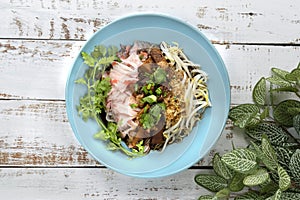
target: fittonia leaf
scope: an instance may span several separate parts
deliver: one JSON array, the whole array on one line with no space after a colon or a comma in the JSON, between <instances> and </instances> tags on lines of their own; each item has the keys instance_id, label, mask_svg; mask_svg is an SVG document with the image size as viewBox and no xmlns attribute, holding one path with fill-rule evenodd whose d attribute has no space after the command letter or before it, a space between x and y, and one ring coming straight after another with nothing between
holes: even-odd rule
<instances>
[{"instance_id":1,"label":"fittonia leaf","mask_svg":"<svg viewBox=\"0 0 300 200\"><path fill-rule=\"evenodd\" d=\"M285 191L286 190L290 187L291 183L291 181L290 177L284 168L280 166L278 166L279 183L279 187L281 191Z\"/></svg>"},{"instance_id":2,"label":"fittonia leaf","mask_svg":"<svg viewBox=\"0 0 300 200\"><path fill-rule=\"evenodd\" d=\"M260 105L264 105L266 100L266 81L264 77L262 77L257 83L254 88L253 91L252 96L253 94L253 100L256 104Z\"/></svg>"},{"instance_id":3,"label":"fittonia leaf","mask_svg":"<svg viewBox=\"0 0 300 200\"><path fill-rule=\"evenodd\" d=\"M227 183L226 179L223 178L216 175L206 174L198 174L200 175L196 175L195 180L196 183L212 192L217 192L227 187Z\"/></svg>"},{"instance_id":4,"label":"fittonia leaf","mask_svg":"<svg viewBox=\"0 0 300 200\"><path fill-rule=\"evenodd\" d=\"M245 128L246 126L253 125L259 122L258 118L257 120L256 118L259 112L259 108L257 105L253 104L242 104L230 110L229 117L234 123L234 125L235 125L241 128Z\"/></svg>"},{"instance_id":5,"label":"fittonia leaf","mask_svg":"<svg viewBox=\"0 0 300 200\"><path fill-rule=\"evenodd\" d=\"M293 119L293 126L298 134L300 135L300 114L296 115Z\"/></svg>"},{"instance_id":6,"label":"fittonia leaf","mask_svg":"<svg viewBox=\"0 0 300 200\"><path fill-rule=\"evenodd\" d=\"M260 169L258 169L254 174L248 175L248 176L244 178L243 183L245 185L250 186L254 186L259 185L265 182L269 179L269 175L267 170L262 168Z\"/></svg>"},{"instance_id":7,"label":"fittonia leaf","mask_svg":"<svg viewBox=\"0 0 300 200\"><path fill-rule=\"evenodd\" d=\"M285 79L286 75L290 73L288 71L277 68L273 68L270 70L274 73L273 74L283 79Z\"/></svg>"},{"instance_id":8,"label":"fittonia leaf","mask_svg":"<svg viewBox=\"0 0 300 200\"><path fill-rule=\"evenodd\" d=\"M252 150L246 149L236 149L222 156L221 160L230 168L238 172L242 173L246 173L254 169L257 165L256 158L256 154L251 151Z\"/></svg>"},{"instance_id":9,"label":"fittonia leaf","mask_svg":"<svg viewBox=\"0 0 300 200\"><path fill-rule=\"evenodd\" d=\"M252 127L248 127L245 131L247 135L254 139L258 141L261 141L263 133L264 134L266 134L271 143L276 145L280 145L288 140L288 137L284 129L274 124L268 123L261 123L256 126Z\"/></svg>"},{"instance_id":10,"label":"fittonia leaf","mask_svg":"<svg viewBox=\"0 0 300 200\"><path fill-rule=\"evenodd\" d=\"M293 176L296 180L296 181L300 181L300 149L297 149L295 153L292 156L289 164L289 168Z\"/></svg>"},{"instance_id":11,"label":"fittonia leaf","mask_svg":"<svg viewBox=\"0 0 300 200\"><path fill-rule=\"evenodd\" d=\"M229 168L227 166L221 159L221 156L217 153L216 153L213 158L213 168L216 174L224 178L225 179L230 179L232 178L234 174L233 170L232 170Z\"/></svg>"},{"instance_id":12,"label":"fittonia leaf","mask_svg":"<svg viewBox=\"0 0 300 200\"><path fill-rule=\"evenodd\" d=\"M286 100L278 104L275 109L273 114L276 121L281 124L285 126L289 127L293 126L293 118L295 115L294 111L293 113L289 112L288 113L289 109L295 110L294 109L300 108L300 102L296 100L292 100L292 99L290 100ZM291 108L295 108L293 109Z\"/></svg>"},{"instance_id":13,"label":"fittonia leaf","mask_svg":"<svg viewBox=\"0 0 300 200\"><path fill-rule=\"evenodd\" d=\"M262 161L266 166L268 168L271 170L275 170L277 167L278 166L278 162L276 154L268 139L266 135L264 134L262 137L262 142L261 147L263 154Z\"/></svg>"}]
</instances>

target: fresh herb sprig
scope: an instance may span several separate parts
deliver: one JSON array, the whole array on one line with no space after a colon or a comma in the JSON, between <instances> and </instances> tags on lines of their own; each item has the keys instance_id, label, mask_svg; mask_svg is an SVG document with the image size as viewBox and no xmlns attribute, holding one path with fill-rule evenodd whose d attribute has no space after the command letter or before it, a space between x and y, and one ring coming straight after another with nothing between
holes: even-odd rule
<instances>
[{"instance_id":1,"label":"fresh herb sprig","mask_svg":"<svg viewBox=\"0 0 300 200\"><path fill-rule=\"evenodd\" d=\"M87 92L84 96L80 98L80 102L77 107L77 111L84 121L91 119L95 120L101 128L99 132L94 135L94 138L103 140L107 141L107 146L109 150L121 150L126 154L131 157L136 157L144 155L144 147L142 142L137 145L137 149L130 150L123 145L122 141L117 132L117 123L108 122L107 125L100 119L100 114L104 112L106 108L106 102L107 96L111 88L110 79L101 77L105 70L113 61L118 60L116 54L118 50L117 47L112 46L110 47L106 47L102 45L97 45L91 53L82 52L82 57L85 64L89 67L83 77L75 81L75 83L83 85L87 87Z\"/></svg>"},{"instance_id":2,"label":"fresh herb sprig","mask_svg":"<svg viewBox=\"0 0 300 200\"><path fill-rule=\"evenodd\" d=\"M299 138L300 132L300 64L290 72L276 68L272 68L272 76L267 78L262 77L254 87L252 95L254 103L242 104L231 109L229 113L229 118L235 126L243 129L250 138L249 146L244 148L233 148L233 150L223 155L215 154L213 160L213 167L215 174L199 174L195 176L195 182L215 194L211 195L201 195L198 200L214 200L234 198L236 200L275 200L280 199L285 200L300 199L300 142ZM274 102L277 92L287 92L295 94L293 98L289 99L285 99L276 104Z\"/></svg>"}]
</instances>

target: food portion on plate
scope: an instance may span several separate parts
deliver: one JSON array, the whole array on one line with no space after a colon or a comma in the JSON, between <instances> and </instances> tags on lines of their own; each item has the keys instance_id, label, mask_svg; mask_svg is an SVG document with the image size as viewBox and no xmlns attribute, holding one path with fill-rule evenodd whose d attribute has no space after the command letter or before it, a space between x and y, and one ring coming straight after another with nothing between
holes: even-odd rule
<instances>
[{"instance_id":1,"label":"food portion on plate","mask_svg":"<svg viewBox=\"0 0 300 200\"><path fill-rule=\"evenodd\" d=\"M97 139L101 139L107 142L108 149L113 150L120 150L131 157L136 157L146 155L152 150L162 151L170 144L179 142L191 132L197 121L201 120L203 114L206 108L211 106L207 85L207 74L196 64L190 61L178 44L169 45L165 41L159 44L155 44L144 41L136 41L132 44L126 45L120 45L120 48L112 46L106 47L102 45L95 46L94 50L90 53L82 52L82 57L88 68L84 76L75 81L76 83L85 85L87 88L87 93L80 98L80 103L77 107L79 115L85 120L92 119L96 121L100 127L98 132L93 136Z\"/></svg>"}]
</instances>

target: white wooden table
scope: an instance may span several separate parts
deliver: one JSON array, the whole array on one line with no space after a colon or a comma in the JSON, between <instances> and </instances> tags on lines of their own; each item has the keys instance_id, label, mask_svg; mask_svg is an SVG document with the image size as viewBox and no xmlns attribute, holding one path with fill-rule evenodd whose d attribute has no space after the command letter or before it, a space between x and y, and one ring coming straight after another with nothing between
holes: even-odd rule
<instances>
[{"instance_id":1,"label":"white wooden table","mask_svg":"<svg viewBox=\"0 0 300 200\"><path fill-rule=\"evenodd\" d=\"M76 140L69 125L65 109L64 89L68 71L81 46L94 32L115 19L127 14L143 12L160 12L176 16L199 28L212 42L223 58L229 74L231 83L231 102L232 106L251 101L251 94L254 83L262 76L267 76L271 67L279 67L289 70L296 66L300 59L300 1L294 0L232 0L228 1L210 0L182 0L153 0L149 1L129 0L112 0L106 1L86 0L0 0L0 167L0 199L64 199L194 199L207 192L195 184L193 179L196 174L211 171L211 159L215 152L223 153L231 149L232 141L237 147L247 144L245 136L228 122L218 142L204 158L195 166L178 174L158 179L139 179L125 176L106 168L91 157Z\"/></svg>"}]
</instances>

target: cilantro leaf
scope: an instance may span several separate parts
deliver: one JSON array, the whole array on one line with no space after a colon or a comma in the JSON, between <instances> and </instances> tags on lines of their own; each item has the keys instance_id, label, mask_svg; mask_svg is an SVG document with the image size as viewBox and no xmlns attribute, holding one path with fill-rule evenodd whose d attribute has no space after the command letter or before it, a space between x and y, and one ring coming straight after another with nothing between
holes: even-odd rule
<instances>
[{"instance_id":1,"label":"cilantro leaf","mask_svg":"<svg viewBox=\"0 0 300 200\"><path fill-rule=\"evenodd\" d=\"M151 80L156 84L160 84L164 82L166 82L167 78L167 74L165 70L160 67L158 67L150 77L150 81Z\"/></svg>"},{"instance_id":2,"label":"cilantro leaf","mask_svg":"<svg viewBox=\"0 0 300 200\"><path fill-rule=\"evenodd\" d=\"M81 53L84 60L84 63L91 67L94 67L96 60L96 59L92 57L92 56L85 52L83 52Z\"/></svg>"},{"instance_id":3,"label":"cilantro leaf","mask_svg":"<svg viewBox=\"0 0 300 200\"><path fill-rule=\"evenodd\" d=\"M97 45L99 46L95 46L94 49L94 50L91 54L92 57L96 59L100 58L98 57L102 57L106 56L107 51L105 46L103 45Z\"/></svg>"},{"instance_id":4,"label":"cilantro leaf","mask_svg":"<svg viewBox=\"0 0 300 200\"><path fill-rule=\"evenodd\" d=\"M142 116L140 120L140 122L143 126L144 129L149 129L156 125L159 121L162 116L162 113L165 109L164 104L162 103L158 104L156 104L150 107L149 112L142 114Z\"/></svg>"},{"instance_id":5,"label":"cilantro leaf","mask_svg":"<svg viewBox=\"0 0 300 200\"><path fill-rule=\"evenodd\" d=\"M98 80L95 85L95 96L94 101L95 107L95 111L97 114L102 113L102 110L105 109L106 101L107 96L111 89L110 78L108 77L100 81Z\"/></svg>"}]
</instances>

